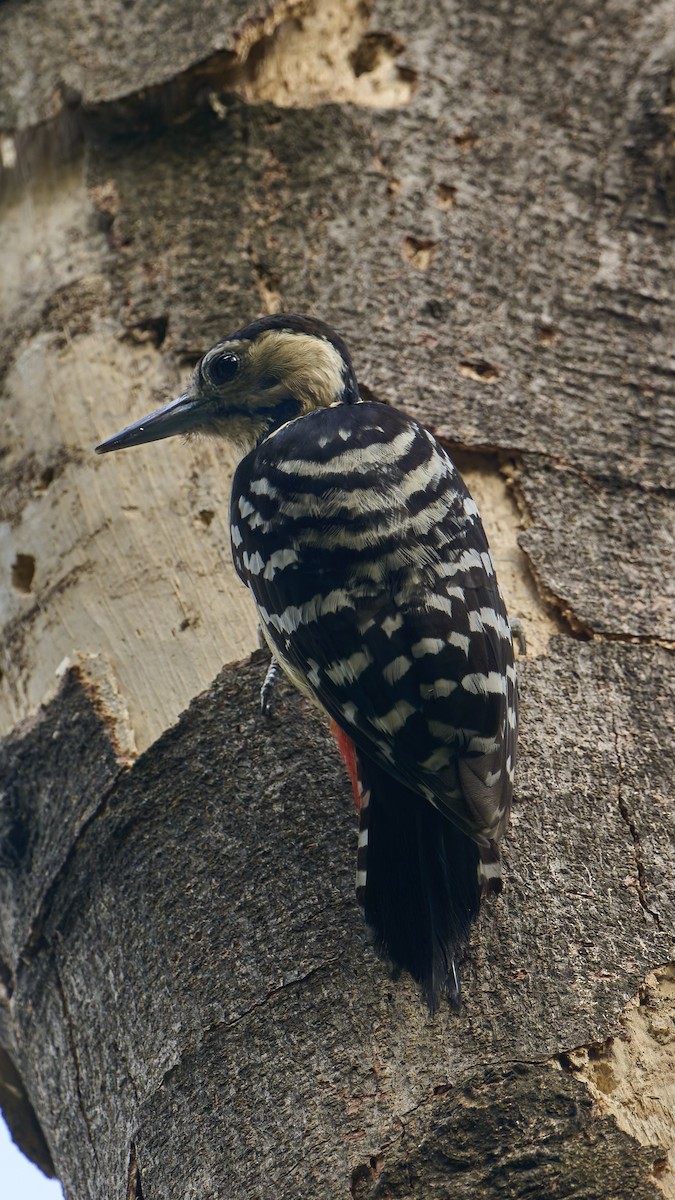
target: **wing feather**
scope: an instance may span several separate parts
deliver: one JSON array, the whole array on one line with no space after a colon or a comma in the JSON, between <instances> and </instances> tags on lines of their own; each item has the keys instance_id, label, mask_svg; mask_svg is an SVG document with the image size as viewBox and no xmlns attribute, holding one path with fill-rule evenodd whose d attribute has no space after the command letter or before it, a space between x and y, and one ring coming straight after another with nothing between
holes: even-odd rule
<instances>
[{"instance_id":1,"label":"wing feather","mask_svg":"<svg viewBox=\"0 0 675 1200\"><path fill-rule=\"evenodd\" d=\"M427 431L396 410L361 403L336 416L333 410L322 410L270 438L240 466L233 496L233 513L242 512L235 563L256 599L268 640L291 677L304 684L361 751L399 781L429 799L481 845L500 835L510 800L511 782L506 760L515 756L507 710L514 690L510 631L477 510L453 464ZM377 471L377 434L401 440L402 456L384 471ZM302 465L315 462L312 433L326 461L323 473ZM372 445L373 467L368 471L368 447ZM330 471L339 458L342 471ZM284 470L290 459L295 472Z\"/></svg>"}]
</instances>

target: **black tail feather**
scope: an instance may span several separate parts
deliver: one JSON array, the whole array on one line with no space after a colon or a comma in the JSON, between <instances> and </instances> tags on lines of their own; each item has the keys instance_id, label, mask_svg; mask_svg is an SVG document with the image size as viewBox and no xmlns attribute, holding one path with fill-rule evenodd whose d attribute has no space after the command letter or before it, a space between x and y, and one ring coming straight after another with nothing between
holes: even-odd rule
<instances>
[{"instance_id":1,"label":"black tail feather","mask_svg":"<svg viewBox=\"0 0 675 1200\"><path fill-rule=\"evenodd\" d=\"M447 820L430 802L398 783L372 763L358 762L363 790L370 793L367 811L367 858L360 848L360 870L365 866L365 885L359 889L367 920L374 930L378 947L398 966L404 968L423 986L431 1011L436 1009L443 992L454 1006L460 1005L459 961L464 955L472 923L478 912L481 897L478 876L479 851L475 843Z\"/></svg>"}]
</instances>

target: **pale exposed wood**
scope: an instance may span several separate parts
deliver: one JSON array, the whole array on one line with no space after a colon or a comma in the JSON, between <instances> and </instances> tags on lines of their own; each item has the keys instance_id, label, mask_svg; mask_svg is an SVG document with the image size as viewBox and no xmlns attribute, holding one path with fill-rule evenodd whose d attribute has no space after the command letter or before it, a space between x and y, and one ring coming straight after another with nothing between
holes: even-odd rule
<instances>
[{"instance_id":1,"label":"pale exposed wood","mask_svg":"<svg viewBox=\"0 0 675 1200\"><path fill-rule=\"evenodd\" d=\"M560 632L561 624L554 612L540 597L526 557L518 542L525 525L512 490L508 485L508 471L505 475L499 470L495 461L480 455L469 456L461 453L455 455L457 463L481 513L508 613L521 621L525 638L528 657L546 653L551 637Z\"/></svg>"},{"instance_id":2,"label":"pale exposed wood","mask_svg":"<svg viewBox=\"0 0 675 1200\"><path fill-rule=\"evenodd\" d=\"M233 90L249 103L271 102L282 107L302 107L324 103L349 103L387 109L409 103L414 92L415 72L400 67L397 61L405 46L402 41L385 35L365 37L369 30L369 9L361 0L344 0L338 5L321 0L314 0L308 4L288 4L288 15L275 28L266 45L264 54L244 63L238 75L233 76Z\"/></svg>"},{"instance_id":3,"label":"pale exposed wood","mask_svg":"<svg viewBox=\"0 0 675 1200\"><path fill-rule=\"evenodd\" d=\"M234 575L229 552L229 482L234 463L226 447L202 441L185 447L176 442L111 460L94 458L93 447L107 435L171 397L171 383L156 351L149 347L129 347L104 330L59 345L56 335L29 344L16 362L7 386L10 419L29 431L16 449L16 462L29 451L38 477L22 481L30 495L5 534L1 555L6 576L19 553L32 555L36 573L27 593L16 589L5 598L4 622L11 627L2 696L4 731L35 709L55 686L57 666L74 652L105 654L125 698L139 751L149 745L210 680L221 664L257 646L256 620L246 592ZM40 464L68 458L68 470L40 491ZM46 394L51 420L43 420Z\"/></svg>"},{"instance_id":4,"label":"pale exposed wood","mask_svg":"<svg viewBox=\"0 0 675 1200\"><path fill-rule=\"evenodd\" d=\"M210 680L223 662L239 657L257 645L256 620L245 591L234 575L229 551L228 488L235 460L226 446L208 443L172 444L109 461L94 456L94 446L107 435L172 397L181 382L151 345L124 343L100 310L106 289L100 273L105 247L100 235L86 235L89 212L81 165L57 173L49 191L39 180L7 214L10 251L6 260L6 312L45 293L58 296L77 271L88 283L100 311L89 316L89 332L68 332L69 311L64 311L65 329L40 332L19 347L6 380L2 414L9 437L5 457L5 520L0 527L0 571L11 585L0 592L0 619L5 630L0 701L0 730L5 733L39 706L57 687L57 671L64 659L95 654L105 657L124 697L138 750L147 747ZM21 558L32 563L30 577L22 578L13 568Z\"/></svg>"},{"instance_id":5,"label":"pale exposed wood","mask_svg":"<svg viewBox=\"0 0 675 1200\"><path fill-rule=\"evenodd\" d=\"M623 1015L618 1034L602 1046L582 1047L566 1056L566 1066L587 1084L601 1112L614 1115L620 1128L635 1137L644 1145L659 1145L667 1149L658 1166L657 1182L668 1200L675 1198L675 968L671 965L649 974L639 994L632 999Z\"/></svg>"}]
</instances>

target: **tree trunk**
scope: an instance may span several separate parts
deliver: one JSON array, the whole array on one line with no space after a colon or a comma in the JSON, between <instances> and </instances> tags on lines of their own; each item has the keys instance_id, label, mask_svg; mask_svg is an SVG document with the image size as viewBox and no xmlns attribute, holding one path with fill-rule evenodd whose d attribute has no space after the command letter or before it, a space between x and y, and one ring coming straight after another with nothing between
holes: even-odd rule
<instances>
[{"instance_id":1,"label":"tree trunk","mask_svg":"<svg viewBox=\"0 0 675 1200\"><path fill-rule=\"evenodd\" d=\"M0 707L0 1104L23 1151L62 1180L67 1200L470 1197L675 1197L675 822L672 804L673 587L672 278L675 219L672 9L665 3L418 4L292 3L120 4L5 0L0 7L0 230L3 264L0 358L6 435L0 463L0 555L3 650ZM519 666L523 716L515 811L505 850L507 890L483 909L464 969L463 1008L429 1015L414 984L375 956L354 898L355 822L349 788L321 715L283 683L267 720L258 715L264 664L253 613L229 563L227 503L234 459L215 442L165 443L95 460L94 444L178 392L185 370L213 341L263 311L306 311L327 319L344 333L366 395L398 403L432 427L453 453L482 511L511 613L522 617L529 647Z\"/></svg>"}]
</instances>

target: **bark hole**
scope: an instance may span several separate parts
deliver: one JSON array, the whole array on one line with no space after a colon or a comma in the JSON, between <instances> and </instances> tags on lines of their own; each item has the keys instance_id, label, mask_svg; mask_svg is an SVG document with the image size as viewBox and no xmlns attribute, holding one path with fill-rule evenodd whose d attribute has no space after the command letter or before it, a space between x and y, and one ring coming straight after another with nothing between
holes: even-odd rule
<instances>
[{"instance_id":1,"label":"bark hole","mask_svg":"<svg viewBox=\"0 0 675 1200\"><path fill-rule=\"evenodd\" d=\"M27 554L18 553L12 565L12 585L15 590L22 593L27 594L31 593L36 564L34 556Z\"/></svg>"}]
</instances>

